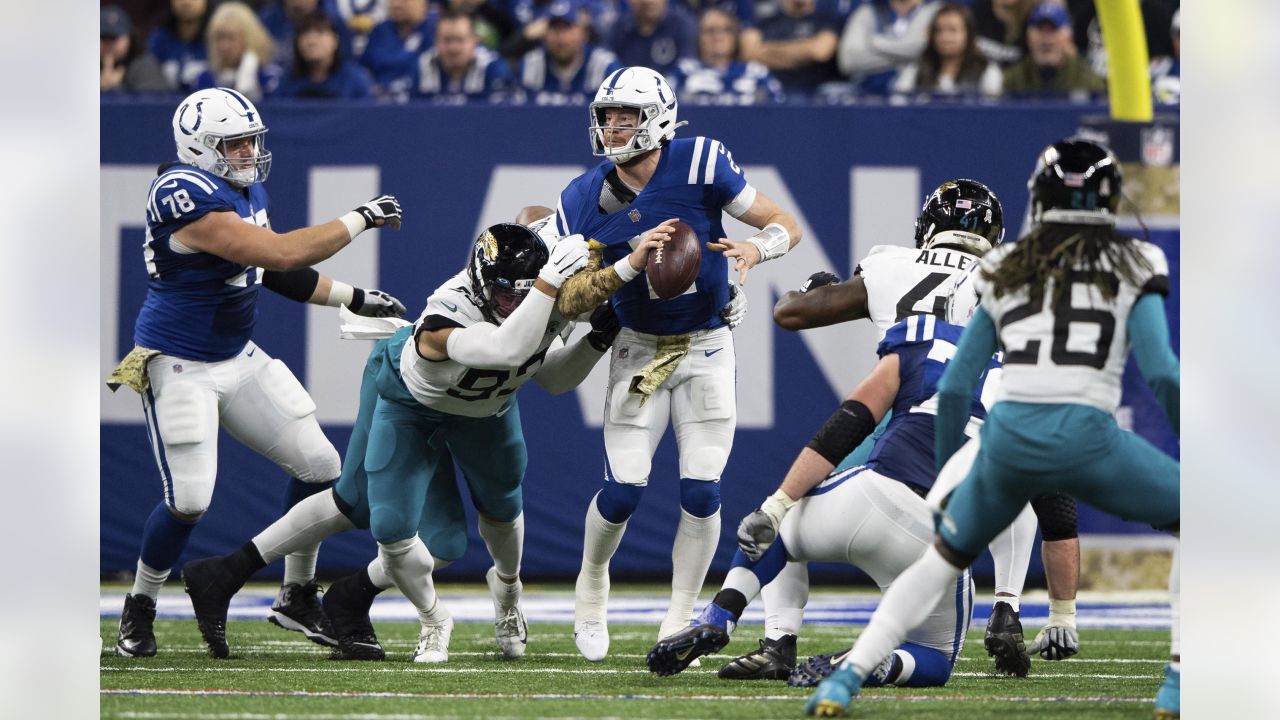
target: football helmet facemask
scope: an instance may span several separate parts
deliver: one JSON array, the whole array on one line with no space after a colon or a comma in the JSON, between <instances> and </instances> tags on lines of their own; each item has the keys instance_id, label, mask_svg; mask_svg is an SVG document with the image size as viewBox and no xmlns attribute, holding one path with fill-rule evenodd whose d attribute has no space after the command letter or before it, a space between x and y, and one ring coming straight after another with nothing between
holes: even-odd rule
<instances>
[{"instance_id":1,"label":"football helmet facemask","mask_svg":"<svg viewBox=\"0 0 1280 720\"><path fill-rule=\"evenodd\" d=\"M1122 170L1116 157L1109 148L1095 142L1078 137L1070 137L1047 146L1038 157L1035 169L1028 182L1031 218L1035 223L1064 223L1098 225L1114 225L1122 187Z\"/></svg>"},{"instance_id":2,"label":"football helmet facemask","mask_svg":"<svg viewBox=\"0 0 1280 720\"><path fill-rule=\"evenodd\" d=\"M687 123L677 122L677 97L662 75L647 67L626 67L615 71L604 80L589 107L589 138L594 155L606 157L616 164L624 163L659 147L673 138L677 128ZM623 146L611 147L606 140L606 132L614 128L608 128L605 119L605 109L620 109L634 110L638 116L632 137Z\"/></svg>"},{"instance_id":3,"label":"football helmet facemask","mask_svg":"<svg viewBox=\"0 0 1280 720\"><path fill-rule=\"evenodd\" d=\"M271 165L271 154L265 147L266 128L256 107L242 93L226 88L212 88L194 92L180 103L173 117L172 127L179 160L207 171L239 187L265 182ZM236 154L240 146L247 143L252 153L241 157Z\"/></svg>"},{"instance_id":4,"label":"football helmet facemask","mask_svg":"<svg viewBox=\"0 0 1280 720\"><path fill-rule=\"evenodd\" d=\"M915 226L916 248L927 249L943 246L952 246L980 257L1003 240L1004 230L1002 207L996 195L983 183L969 179L958 179L944 182L926 198Z\"/></svg>"},{"instance_id":5,"label":"football helmet facemask","mask_svg":"<svg viewBox=\"0 0 1280 720\"><path fill-rule=\"evenodd\" d=\"M539 272L548 259L549 251L543 240L526 226L512 223L500 223L492 226L483 231L475 241L468 267L468 275L473 293L480 302L482 313L489 322L499 324L516 309L532 289Z\"/></svg>"}]
</instances>

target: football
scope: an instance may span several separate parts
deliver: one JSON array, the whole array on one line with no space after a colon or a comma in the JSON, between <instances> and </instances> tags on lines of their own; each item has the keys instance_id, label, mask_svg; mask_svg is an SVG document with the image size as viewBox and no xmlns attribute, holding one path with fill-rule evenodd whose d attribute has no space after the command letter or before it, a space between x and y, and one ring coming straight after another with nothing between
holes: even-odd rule
<instances>
[{"instance_id":1,"label":"football","mask_svg":"<svg viewBox=\"0 0 1280 720\"><path fill-rule=\"evenodd\" d=\"M700 269L701 247L699 239L691 226L681 221L677 221L671 234L671 239L650 253L646 265L646 272L650 286L655 294L662 299L670 299L680 296L694 283Z\"/></svg>"}]
</instances>

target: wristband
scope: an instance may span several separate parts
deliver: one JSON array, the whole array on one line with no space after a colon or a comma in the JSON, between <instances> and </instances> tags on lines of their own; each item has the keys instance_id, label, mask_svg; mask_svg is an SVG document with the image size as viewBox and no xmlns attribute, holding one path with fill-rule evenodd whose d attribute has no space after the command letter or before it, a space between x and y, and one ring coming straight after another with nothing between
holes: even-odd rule
<instances>
[{"instance_id":1,"label":"wristband","mask_svg":"<svg viewBox=\"0 0 1280 720\"><path fill-rule=\"evenodd\" d=\"M327 299L325 303L326 306L335 307L345 305L354 312L356 309L353 305L353 301L356 290L351 286L338 280L332 280L331 288Z\"/></svg>"},{"instance_id":2,"label":"wristband","mask_svg":"<svg viewBox=\"0 0 1280 720\"><path fill-rule=\"evenodd\" d=\"M367 224L363 216L357 211L353 210L345 214L338 218L346 227L348 231L350 239L353 239L367 228Z\"/></svg>"},{"instance_id":3,"label":"wristband","mask_svg":"<svg viewBox=\"0 0 1280 720\"><path fill-rule=\"evenodd\" d=\"M629 263L629 255L624 257L614 264L613 268L615 272L624 283L629 282L639 275L640 271L636 269Z\"/></svg>"},{"instance_id":4,"label":"wristband","mask_svg":"<svg viewBox=\"0 0 1280 720\"><path fill-rule=\"evenodd\" d=\"M760 263L781 257L786 254L790 246L790 239L788 231L781 225L777 223L769 223L756 234L746 239L760 251Z\"/></svg>"}]
</instances>

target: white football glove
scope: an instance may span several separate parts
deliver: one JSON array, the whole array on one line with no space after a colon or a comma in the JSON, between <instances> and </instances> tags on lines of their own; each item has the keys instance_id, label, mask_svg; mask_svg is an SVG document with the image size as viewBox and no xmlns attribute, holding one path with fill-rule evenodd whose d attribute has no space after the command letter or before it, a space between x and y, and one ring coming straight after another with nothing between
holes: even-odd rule
<instances>
[{"instance_id":1,"label":"white football glove","mask_svg":"<svg viewBox=\"0 0 1280 720\"><path fill-rule=\"evenodd\" d=\"M398 299L380 290L363 290L363 303L349 309L359 316L378 318L395 317L402 317L407 309Z\"/></svg>"},{"instance_id":2,"label":"white football glove","mask_svg":"<svg viewBox=\"0 0 1280 720\"><path fill-rule=\"evenodd\" d=\"M387 225L397 230L401 228L402 212L398 201L393 195L382 195L354 209L365 221L365 230Z\"/></svg>"},{"instance_id":3,"label":"white football glove","mask_svg":"<svg viewBox=\"0 0 1280 720\"><path fill-rule=\"evenodd\" d=\"M731 330L737 327L745 317L747 306L747 297L734 282L729 285L730 297L729 301L722 309L720 315L723 320Z\"/></svg>"},{"instance_id":4,"label":"white football glove","mask_svg":"<svg viewBox=\"0 0 1280 720\"><path fill-rule=\"evenodd\" d=\"M1028 653L1038 653L1044 660L1065 660L1077 654L1079 650L1079 637L1075 627L1055 625L1049 625L1042 628L1031 645L1027 647Z\"/></svg>"},{"instance_id":5,"label":"white football glove","mask_svg":"<svg viewBox=\"0 0 1280 720\"><path fill-rule=\"evenodd\" d=\"M550 252L550 257L539 273L539 278L556 288L560 288L563 282L579 270L585 267L588 259L588 246L582 235L574 235L563 237L555 243Z\"/></svg>"}]
</instances>

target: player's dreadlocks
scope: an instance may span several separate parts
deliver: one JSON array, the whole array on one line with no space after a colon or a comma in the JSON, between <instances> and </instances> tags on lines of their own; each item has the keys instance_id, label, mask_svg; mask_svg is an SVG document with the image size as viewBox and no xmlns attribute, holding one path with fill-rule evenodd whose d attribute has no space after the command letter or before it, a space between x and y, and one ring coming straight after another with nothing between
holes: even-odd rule
<instances>
[{"instance_id":1,"label":"player's dreadlocks","mask_svg":"<svg viewBox=\"0 0 1280 720\"><path fill-rule=\"evenodd\" d=\"M1067 273L1072 271L1083 272L1088 282L1098 288L1104 300L1113 300L1118 289L1115 285L1104 280L1111 271L1134 286L1140 286L1142 277L1151 270L1150 263L1142 254L1135 240L1118 232L1110 226L1058 223L1043 223L1018 242L993 270L983 270L984 278L991 283L992 291L996 298L1025 286L1040 287L1053 283L1053 304L1058 303L1071 285L1066 280Z\"/></svg>"}]
</instances>

